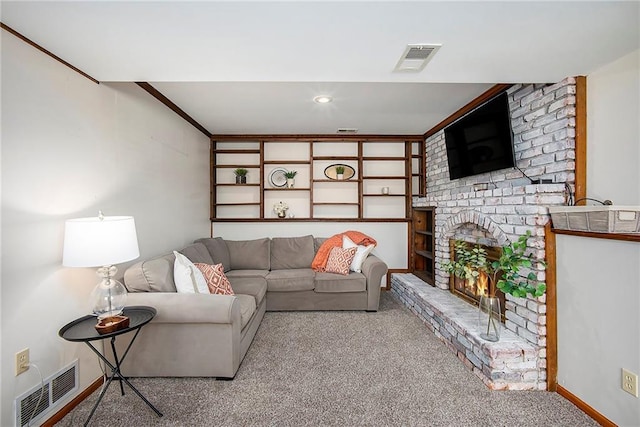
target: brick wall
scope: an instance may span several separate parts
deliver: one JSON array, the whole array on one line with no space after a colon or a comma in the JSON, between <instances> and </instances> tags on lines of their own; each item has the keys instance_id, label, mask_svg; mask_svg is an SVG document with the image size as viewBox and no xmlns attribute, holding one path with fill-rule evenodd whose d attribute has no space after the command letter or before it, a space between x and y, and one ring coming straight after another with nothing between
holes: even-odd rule
<instances>
[{"instance_id":1,"label":"brick wall","mask_svg":"<svg viewBox=\"0 0 640 427\"><path fill-rule=\"evenodd\" d=\"M426 197L414 198L413 206L436 206L435 235L436 287L448 289L448 274L442 270L441 264L449 259L449 240L460 238L467 241L503 245L530 231L532 235L528 242L529 252L540 261L545 258L544 226L548 220L547 206L565 204L567 184L573 191L575 178L575 79L569 78L555 84L522 84L513 86L508 91L514 136L514 153L518 169L512 168L450 181L443 130L426 140ZM505 327L540 349L538 364L541 371L546 370L546 313L545 296L538 298L517 298L507 295ZM552 179L552 184L532 184L525 174L532 179ZM487 184L488 190L474 191L474 184ZM545 273L543 269L536 269L538 280L545 281ZM546 378L546 372L540 372L540 378Z\"/></svg>"}]
</instances>

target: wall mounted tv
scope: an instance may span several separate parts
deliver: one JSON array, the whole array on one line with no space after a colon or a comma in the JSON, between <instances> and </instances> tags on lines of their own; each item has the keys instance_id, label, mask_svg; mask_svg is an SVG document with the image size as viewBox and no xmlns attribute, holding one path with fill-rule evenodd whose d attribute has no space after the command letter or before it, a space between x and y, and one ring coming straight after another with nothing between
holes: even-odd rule
<instances>
[{"instance_id":1,"label":"wall mounted tv","mask_svg":"<svg viewBox=\"0 0 640 427\"><path fill-rule=\"evenodd\" d=\"M507 93L503 92L465 115L444 129L450 178L452 180L511 167L515 166L510 112Z\"/></svg>"}]
</instances>

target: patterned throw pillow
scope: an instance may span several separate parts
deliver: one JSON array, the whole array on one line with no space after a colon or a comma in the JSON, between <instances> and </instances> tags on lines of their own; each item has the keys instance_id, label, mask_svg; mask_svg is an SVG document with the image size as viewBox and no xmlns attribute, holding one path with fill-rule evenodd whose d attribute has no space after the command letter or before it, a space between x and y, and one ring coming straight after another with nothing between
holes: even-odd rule
<instances>
[{"instance_id":1,"label":"patterned throw pillow","mask_svg":"<svg viewBox=\"0 0 640 427\"><path fill-rule=\"evenodd\" d=\"M230 295L234 295L234 292L229 281L224 273L223 266L222 264L211 265L202 263L195 263L195 265L202 273L206 280L209 290L211 294Z\"/></svg>"},{"instance_id":2,"label":"patterned throw pillow","mask_svg":"<svg viewBox=\"0 0 640 427\"><path fill-rule=\"evenodd\" d=\"M326 266L325 271L331 273L335 273L343 275L348 275L351 263L357 251L357 247L349 248L346 249L338 247L333 247L330 252L328 260Z\"/></svg>"}]
</instances>

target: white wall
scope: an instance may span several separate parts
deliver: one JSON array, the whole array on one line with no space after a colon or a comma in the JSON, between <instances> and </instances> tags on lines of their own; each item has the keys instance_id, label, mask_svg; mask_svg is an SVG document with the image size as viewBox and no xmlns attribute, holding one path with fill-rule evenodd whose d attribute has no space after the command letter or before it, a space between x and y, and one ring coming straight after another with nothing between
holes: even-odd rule
<instances>
[{"instance_id":1,"label":"white wall","mask_svg":"<svg viewBox=\"0 0 640 427\"><path fill-rule=\"evenodd\" d=\"M401 222L288 222L284 219L282 222L268 223L231 223L219 222L214 224L213 231L214 237L221 237L232 240L247 240L264 237L280 237L299 236L311 234L317 237L328 237L349 230L355 230L360 231L374 238L378 244L373 253L384 261L390 269L404 269L408 268L407 250L408 246L408 224Z\"/></svg>"},{"instance_id":2,"label":"white wall","mask_svg":"<svg viewBox=\"0 0 640 427\"><path fill-rule=\"evenodd\" d=\"M16 378L13 371L14 353L26 347L30 348L32 362L37 363L45 378L76 358L80 358L80 391L101 375L97 360L84 344L67 343L57 336L59 328L71 320L89 312L88 297L97 279L92 269L71 269L61 267L64 221L70 218L96 215L100 208L107 215L131 215L135 217L142 258L162 253L209 234L209 145L206 137L132 83L104 84L97 85L8 34L2 31L2 193L1 386L1 426L14 426L13 401L16 396L40 382L34 368Z\"/></svg>"},{"instance_id":3,"label":"white wall","mask_svg":"<svg viewBox=\"0 0 640 427\"><path fill-rule=\"evenodd\" d=\"M620 389L621 368L626 368L640 375L640 243L558 235L557 240L558 370L558 383L606 417L621 426L640 426L640 400ZM588 151L587 196L599 199L611 199L616 204L640 206L640 132L639 128L640 106L640 51L636 51L587 76Z\"/></svg>"},{"instance_id":4,"label":"white wall","mask_svg":"<svg viewBox=\"0 0 640 427\"><path fill-rule=\"evenodd\" d=\"M640 129L640 51L636 51L598 70L587 77L587 164L587 196L601 200L610 199L617 205L640 205Z\"/></svg>"}]
</instances>

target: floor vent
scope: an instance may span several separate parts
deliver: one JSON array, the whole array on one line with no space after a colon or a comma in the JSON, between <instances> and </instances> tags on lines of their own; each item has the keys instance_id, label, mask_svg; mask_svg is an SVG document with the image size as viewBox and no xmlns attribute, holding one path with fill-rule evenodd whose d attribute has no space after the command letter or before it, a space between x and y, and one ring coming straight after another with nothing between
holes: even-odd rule
<instances>
[{"instance_id":1,"label":"floor vent","mask_svg":"<svg viewBox=\"0 0 640 427\"><path fill-rule=\"evenodd\" d=\"M423 70L428 62L430 61L441 46L436 44L409 44L404 51L394 69L397 72L419 72Z\"/></svg>"},{"instance_id":2,"label":"floor vent","mask_svg":"<svg viewBox=\"0 0 640 427\"><path fill-rule=\"evenodd\" d=\"M27 426L30 423L34 424L44 419L46 415L51 413L62 399L74 392L78 389L78 361L76 358L72 363L45 379L43 387L39 384L16 398L15 402L16 414L16 426L21 427Z\"/></svg>"}]
</instances>

